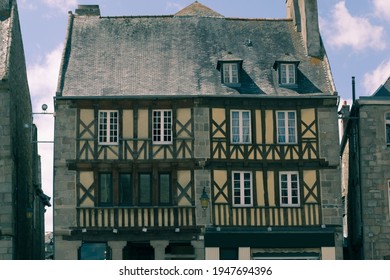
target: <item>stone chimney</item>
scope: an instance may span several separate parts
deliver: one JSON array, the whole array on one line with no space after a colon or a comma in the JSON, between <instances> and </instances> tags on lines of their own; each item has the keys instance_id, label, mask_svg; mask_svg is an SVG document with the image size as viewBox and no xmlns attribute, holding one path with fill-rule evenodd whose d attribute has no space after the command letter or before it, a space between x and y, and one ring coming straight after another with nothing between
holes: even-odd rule
<instances>
[{"instance_id":1,"label":"stone chimney","mask_svg":"<svg viewBox=\"0 0 390 280\"><path fill-rule=\"evenodd\" d=\"M319 30L317 0L286 0L287 16L289 18L291 18L296 26L298 32L301 32L308 55L314 57L320 57L323 55Z\"/></svg>"},{"instance_id":2,"label":"stone chimney","mask_svg":"<svg viewBox=\"0 0 390 280\"><path fill-rule=\"evenodd\" d=\"M100 10L99 5L78 5L78 7L75 12L77 15L82 16L100 16Z\"/></svg>"}]
</instances>

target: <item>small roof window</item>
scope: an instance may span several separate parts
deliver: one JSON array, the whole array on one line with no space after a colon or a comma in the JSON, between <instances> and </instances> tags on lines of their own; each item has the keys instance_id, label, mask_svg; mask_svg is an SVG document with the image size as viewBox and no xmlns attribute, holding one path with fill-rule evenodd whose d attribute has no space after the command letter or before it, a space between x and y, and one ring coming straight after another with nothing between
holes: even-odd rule
<instances>
[{"instance_id":1,"label":"small roof window","mask_svg":"<svg viewBox=\"0 0 390 280\"><path fill-rule=\"evenodd\" d=\"M223 57L223 58L218 60L217 67L217 71L218 69L221 73L221 80L222 84L223 84L230 87L241 87L241 79L240 79L243 60L241 58L234 56L230 51L228 54Z\"/></svg>"},{"instance_id":2,"label":"small roof window","mask_svg":"<svg viewBox=\"0 0 390 280\"><path fill-rule=\"evenodd\" d=\"M297 85L297 69L299 64L299 60L296 59L296 58L289 54L285 54L284 56L276 60L273 66L274 69L278 71L278 74L279 84L283 86L293 86Z\"/></svg>"}]
</instances>

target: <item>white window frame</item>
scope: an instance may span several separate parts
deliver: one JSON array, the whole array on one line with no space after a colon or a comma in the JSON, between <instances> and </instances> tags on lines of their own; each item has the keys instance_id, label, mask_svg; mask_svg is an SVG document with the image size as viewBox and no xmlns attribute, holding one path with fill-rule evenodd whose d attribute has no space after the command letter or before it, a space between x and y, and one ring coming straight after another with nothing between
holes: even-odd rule
<instances>
[{"instance_id":1,"label":"white window frame","mask_svg":"<svg viewBox=\"0 0 390 280\"><path fill-rule=\"evenodd\" d=\"M248 110L231 110L231 115L230 113L231 120L230 122L231 126L230 131L231 129L231 143L234 144L250 144L251 142L251 112ZM233 115L234 113L238 113L238 139L235 139L235 135L233 133L234 128L233 123ZM246 135L244 135L244 121L243 114L247 112L249 117L248 122L248 132L247 141L243 141Z\"/></svg>"},{"instance_id":2,"label":"white window frame","mask_svg":"<svg viewBox=\"0 0 390 280\"><path fill-rule=\"evenodd\" d=\"M276 111L277 134L277 143L280 144L296 144L297 142L297 115L296 111L291 110L289 111ZM294 113L294 122L293 127L290 126L289 119L289 113ZM294 133L292 135L289 131L290 127L294 129ZM284 127L280 127L280 121L281 119L284 123ZM282 119L279 118L279 113L283 113L284 115ZM284 135L285 139L283 142L280 138L283 135ZM295 137L294 138L290 140L291 136ZM282 135L281 133L282 131L283 133Z\"/></svg>"},{"instance_id":3,"label":"white window frame","mask_svg":"<svg viewBox=\"0 0 390 280\"><path fill-rule=\"evenodd\" d=\"M299 177L299 173L294 171L290 171L288 172L280 172L279 175L279 179L280 201L280 205L283 207L299 207L300 205L300 190ZM286 184L287 195L283 195L284 188L283 183L286 182L287 186ZM296 183L296 187L295 191L297 192L296 195L293 195L294 188L292 183ZM285 176L283 175L287 176L287 181L282 180L282 176ZM296 177L296 181L292 181L292 177L294 174ZM287 202L283 202L283 198L287 197ZM293 202L293 198L297 198L297 202Z\"/></svg>"},{"instance_id":4,"label":"white window frame","mask_svg":"<svg viewBox=\"0 0 390 280\"><path fill-rule=\"evenodd\" d=\"M385 115L385 141L387 146L390 147L390 112L387 112Z\"/></svg>"},{"instance_id":5,"label":"white window frame","mask_svg":"<svg viewBox=\"0 0 390 280\"><path fill-rule=\"evenodd\" d=\"M99 110L98 113L98 144L101 145L118 145L119 141L119 112L116 110ZM105 114L104 119L102 115L102 114ZM115 116L111 115L115 113ZM103 120L105 120L105 124L104 122Z\"/></svg>"},{"instance_id":6,"label":"white window frame","mask_svg":"<svg viewBox=\"0 0 390 280\"><path fill-rule=\"evenodd\" d=\"M222 64L223 70L223 83L226 84L236 84L240 83L239 72L239 64L237 63L224 63ZM235 65L235 70L234 68Z\"/></svg>"},{"instance_id":7,"label":"white window frame","mask_svg":"<svg viewBox=\"0 0 390 280\"><path fill-rule=\"evenodd\" d=\"M152 136L153 144L164 145L173 143L173 137L172 133L173 121L172 114L173 116L172 110L153 110L152 115ZM155 113L159 113L159 116L156 116ZM169 112L169 116L164 115ZM159 124L159 127L156 127L157 124ZM158 123L156 122L158 119ZM168 138L165 140L163 139Z\"/></svg>"},{"instance_id":8,"label":"white window frame","mask_svg":"<svg viewBox=\"0 0 390 280\"><path fill-rule=\"evenodd\" d=\"M296 83L296 65L292 63L281 63L280 65L280 69L279 73L280 77L280 84L285 85L295 85Z\"/></svg>"},{"instance_id":9,"label":"white window frame","mask_svg":"<svg viewBox=\"0 0 390 280\"><path fill-rule=\"evenodd\" d=\"M235 207L249 207L253 206L253 185L252 172L244 171L233 171L232 174L232 205ZM245 195L245 190L248 190L248 188L245 188L245 175L249 173L249 195ZM239 196L235 196L235 183L238 182L239 184ZM240 200L239 204L235 202L236 197L239 197ZM239 180L235 180L235 175L239 173ZM248 196L250 200L249 203L246 203L245 200Z\"/></svg>"}]
</instances>

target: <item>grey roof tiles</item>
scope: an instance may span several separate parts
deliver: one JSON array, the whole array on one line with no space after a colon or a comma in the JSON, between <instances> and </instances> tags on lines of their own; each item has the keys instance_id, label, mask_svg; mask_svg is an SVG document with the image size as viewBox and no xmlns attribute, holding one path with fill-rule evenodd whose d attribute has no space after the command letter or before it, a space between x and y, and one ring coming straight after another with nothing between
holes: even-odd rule
<instances>
[{"instance_id":1,"label":"grey roof tiles","mask_svg":"<svg viewBox=\"0 0 390 280\"><path fill-rule=\"evenodd\" d=\"M198 3L195 3L172 16L146 16L108 17L72 15L68 29L67 48L62 62L58 95L67 96L126 96L149 95L234 95L247 94L293 96L305 94L325 95L336 95L326 55L321 58L307 56L300 33L296 31L293 21L288 19L250 19L226 18ZM217 68L218 61L224 59L229 53L234 57L242 58L241 87L233 88L221 84L221 73ZM277 71L273 68L275 61L290 55L299 62L298 71L298 86L293 88L279 87Z\"/></svg>"}]
</instances>

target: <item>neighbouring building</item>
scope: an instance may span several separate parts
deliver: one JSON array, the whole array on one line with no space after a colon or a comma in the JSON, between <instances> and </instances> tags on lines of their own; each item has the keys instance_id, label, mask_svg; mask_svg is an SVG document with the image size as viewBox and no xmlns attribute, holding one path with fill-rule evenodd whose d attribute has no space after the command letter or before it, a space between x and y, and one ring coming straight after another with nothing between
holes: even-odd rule
<instances>
[{"instance_id":1,"label":"neighbouring building","mask_svg":"<svg viewBox=\"0 0 390 280\"><path fill-rule=\"evenodd\" d=\"M345 125L341 146L340 154L343 162L343 187L345 191L347 235L346 240L346 258L353 259L390 259L390 172L389 168L390 164L390 77L373 95L362 97L354 101L351 108L345 104L340 113Z\"/></svg>"},{"instance_id":2,"label":"neighbouring building","mask_svg":"<svg viewBox=\"0 0 390 280\"><path fill-rule=\"evenodd\" d=\"M37 149L37 129L32 120L32 107L27 79L24 53L17 6L16 1L12 0L0 0L0 7L0 128L0 259L20 259L24 260L35 259L44 259L44 218L45 206L50 206L49 199L43 192L41 187L40 160Z\"/></svg>"},{"instance_id":3,"label":"neighbouring building","mask_svg":"<svg viewBox=\"0 0 390 280\"><path fill-rule=\"evenodd\" d=\"M317 1L287 0L287 19L254 19L225 17L196 1L173 15L104 17L98 5L80 5L74 13L70 13L55 102L54 203L54 235L55 259L332 259L342 259L342 211L340 162L335 143L339 143L337 106L339 98L335 89L328 59L319 33Z\"/></svg>"}]
</instances>

